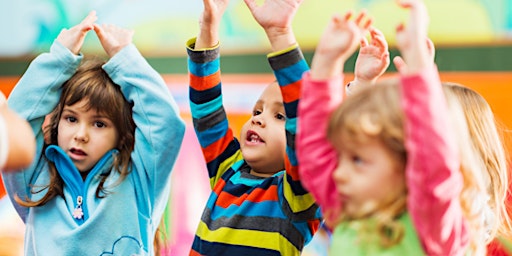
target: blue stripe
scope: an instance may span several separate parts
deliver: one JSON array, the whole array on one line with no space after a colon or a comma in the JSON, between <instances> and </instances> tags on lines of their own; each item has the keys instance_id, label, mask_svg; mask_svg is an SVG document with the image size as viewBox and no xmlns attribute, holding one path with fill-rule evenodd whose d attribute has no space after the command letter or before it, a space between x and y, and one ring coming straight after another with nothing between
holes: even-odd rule
<instances>
[{"instance_id":1,"label":"blue stripe","mask_svg":"<svg viewBox=\"0 0 512 256\"><path fill-rule=\"evenodd\" d=\"M202 63L198 63L194 62L189 58L188 57L188 62L189 72L194 75L199 77L203 77L211 75L219 71L220 63L220 59L218 58L210 62Z\"/></svg>"},{"instance_id":2,"label":"blue stripe","mask_svg":"<svg viewBox=\"0 0 512 256\"><path fill-rule=\"evenodd\" d=\"M290 66L274 72L276 77L278 81L281 86L285 86L296 82L301 80L304 72L309 69L309 68L307 64L304 60Z\"/></svg>"},{"instance_id":3,"label":"blue stripe","mask_svg":"<svg viewBox=\"0 0 512 256\"><path fill-rule=\"evenodd\" d=\"M196 130L196 134L198 138L200 144L202 148L205 148L226 136L228 129L228 122L227 120L223 120L223 121L212 127L207 130L201 132Z\"/></svg>"},{"instance_id":4,"label":"blue stripe","mask_svg":"<svg viewBox=\"0 0 512 256\"><path fill-rule=\"evenodd\" d=\"M201 104L199 105L192 102L190 102L190 106L192 115L193 118L198 119L204 118L206 116L214 112L222 107L222 97L216 97L218 98L214 99L207 103Z\"/></svg>"},{"instance_id":5,"label":"blue stripe","mask_svg":"<svg viewBox=\"0 0 512 256\"><path fill-rule=\"evenodd\" d=\"M270 201L256 202L244 201L240 206L236 205L231 205L227 208L223 208L216 204L211 214L211 219L215 220L222 217L230 218L238 215L246 217L268 217L282 219L287 219L287 215L286 217L281 210L280 201Z\"/></svg>"}]
</instances>

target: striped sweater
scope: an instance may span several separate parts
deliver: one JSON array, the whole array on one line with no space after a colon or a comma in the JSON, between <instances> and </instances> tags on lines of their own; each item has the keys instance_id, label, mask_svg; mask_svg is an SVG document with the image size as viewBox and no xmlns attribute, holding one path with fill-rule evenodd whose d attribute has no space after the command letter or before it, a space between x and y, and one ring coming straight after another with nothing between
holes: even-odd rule
<instances>
[{"instance_id":1,"label":"striped sweater","mask_svg":"<svg viewBox=\"0 0 512 256\"><path fill-rule=\"evenodd\" d=\"M188 62L190 81L189 95L194 127L203 152L209 174L212 191L201 218L192 247L190 255L299 255L305 245L312 237L320 222L320 212L312 197L302 186L298 177L298 166L294 147L297 119L297 109L303 72L309 69L299 48L295 47L268 58L281 89L287 118L285 126L287 140L285 169L267 178L253 176L248 172L252 169L243 159L238 139L233 136L233 130L229 128L225 110L222 104L220 73L219 47L205 50L193 50L195 39L188 41Z\"/></svg>"}]
</instances>

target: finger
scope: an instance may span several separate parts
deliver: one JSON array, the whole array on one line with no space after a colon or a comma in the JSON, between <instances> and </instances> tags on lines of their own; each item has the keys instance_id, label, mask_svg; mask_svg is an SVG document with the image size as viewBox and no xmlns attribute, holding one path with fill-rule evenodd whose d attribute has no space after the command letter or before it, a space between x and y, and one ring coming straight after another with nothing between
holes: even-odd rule
<instances>
[{"instance_id":1,"label":"finger","mask_svg":"<svg viewBox=\"0 0 512 256\"><path fill-rule=\"evenodd\" d=\"M367 38L363 36L360 41L360 46L361 48L365 47L369 45Z\"/></svg>"},{"instance_id":2,"label":"finger","mask_svg":"<svg viewBox=\"0 0 512 256\"><path fill-rule=\"evenodd\" d=\"M393 58L393 62L397 70L400 74L405 74L406 72L407 66L404 60L400 56L396 56Z\"/></svg>"},{"instance_id":3,"label":"finger","mask_svg":"<svg viewBox=\"0 0 512 256\"><path fill-rule=\"evenodd\" d=\"M92 24L97 21L98 17L96 15L96 11L92 10L94 11L89 12L89 14L82 20L81 24L84 25L90 25L91 29L92 28Z\"/></svg>"},{"instance_id":4,"label":"finger","mask_svg":"<svg viewBox=\"0 0 512 256\"><path fill-rule=\"evenodd\" d=\"M411 8L413 4L411 0L398 0L396 1L398 5L404 8Z\"/></svg>"},{"instance_id":5,"label":"finger","mask_svg":"<svg viewBox=\"0 0 512 256\"><path fill-rule=\"evenodd\" d=\"M363 27L365 29L363 30L368 30L371 26L373 22L373 19L372 18L368 18L365 23Z\"/></svg>"},{"instance_id":6,"label":"finger","mask_svg":"<svg viewBox=\"0 0 512 256\"><path fill-rule=\"evenodd\" d=\"M344 21L348 21L353 15L353 11L347 11L344 16L344 18L343 16Z\"/></svg>"},{"instance_id":7,"label":"finger","mask_svg":"<svg viewBox=\"0 0 512 256\"><path fill-rule=\"evenodd\" d=\"M361 24L363 20L366 16L366 10L361 10L355 19L355 23L359 26L362 26L359 24Z\"/></svg>"},{"instance_id":8,"label":"finger","mask_svg":"<svg viewBox=\"0 0 512 256\"><path fill-rule=\"evenodd\" d=\"M256 0L244 0L244 1L248 8L251 12L252 14L253 12L253 11L257 6L256 2L254 1Z\"/></svg>"},{"instance_id":9,"label":"finger","mask_svg":"<svg viewBox=\"0 0 512 256\"><path fill-rule=\"evenodd\" d=\"M97 35L101 42L104 39L106 34L104 28L102 26L95 23L93 25L94 31L95 31Z\"/></svg>"},{"instance_id":10,"label":"finger","mask_svg":"<svg viewBox=\"0 0 512 256\"><path fill-rule=\"evenodd\" d=\"M372 43L374 45L378 47L381 51L386 52L388 51L388 44L383 33L379 30L373 27L372 26L370 33L371 33Z\"/></svg>"},{"instance_id":11,"label":"finger","mask_svg":"<svg viewBox=\"0 0 512 256\"><path fill-rule=\"evenodd\" d=\"M396 33L398 33L402 32L405 28L405 27L404 23L401 23L397 25L396 29Z\"/></svg>"}]
</instances>

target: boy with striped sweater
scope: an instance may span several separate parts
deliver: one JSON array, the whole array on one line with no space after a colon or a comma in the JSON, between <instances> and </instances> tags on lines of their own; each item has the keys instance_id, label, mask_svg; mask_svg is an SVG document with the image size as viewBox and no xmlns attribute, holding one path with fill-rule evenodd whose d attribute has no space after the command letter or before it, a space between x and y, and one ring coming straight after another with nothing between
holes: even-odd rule
<instances>
[{"instance_id":1,"label":"boy with striped sweater","mask_svg":"<svg viewBox=\"0 0 512 256\"><path fill-rule=\"evenodd\" d=\"M297 111L303 72L309 69L297 44L291 26L291 21L302 0L267 0L259 7L254 0L245 0L254 18L263 28L270 42L273 52L267 56L277 80L266 88L254 106L252 116L243 126L239 140L232 134L222 103L219 54L218 31L221 18L228 4L228 0L204 0L204 10L201 18L199 36L188 41L187 45L190 82L190 103L194 126L207 164L212 192L201 218L192 247L190 255L300 255L304 246L312 237L320 222L320 212L311 195L302 187L298 176L294 142L296 133Z\"/></svg>"}]
</instances>

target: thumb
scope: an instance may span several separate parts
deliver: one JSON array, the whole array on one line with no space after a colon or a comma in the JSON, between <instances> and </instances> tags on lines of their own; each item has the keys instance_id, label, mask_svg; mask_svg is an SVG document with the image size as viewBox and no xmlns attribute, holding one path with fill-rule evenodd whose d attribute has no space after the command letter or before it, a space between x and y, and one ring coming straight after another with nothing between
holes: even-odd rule
<instances>
[{"instance_id":1,"label":"thumb","mask_svg":"<svg viewBox=\"0 0 512 256\"><path fill-rule=\"evenodd\" d=\"M397 56L393 58L393 62L397 70L400 74L405 74L407 71L407 65L401 56Z\"/></svg>"}]
</instances>

